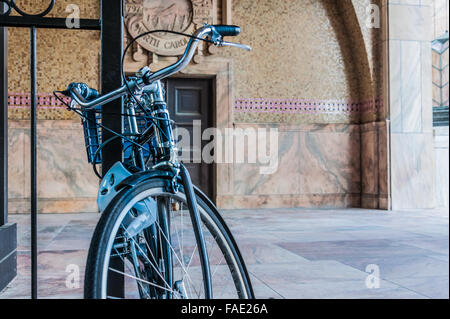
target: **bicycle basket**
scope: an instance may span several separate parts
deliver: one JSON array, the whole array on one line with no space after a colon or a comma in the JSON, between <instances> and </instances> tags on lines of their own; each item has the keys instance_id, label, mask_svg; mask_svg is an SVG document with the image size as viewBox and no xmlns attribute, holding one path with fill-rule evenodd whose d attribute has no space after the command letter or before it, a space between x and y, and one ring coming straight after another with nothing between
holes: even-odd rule
<instances>
[{"instance_id":1,"label":"bicycle basket","mask_svg":"<svg viewBox=\"0 0 450 319\"><path fill-rule=\"evenodd\" d=\"M92 164L100 164L102 161L102 150L98 151L102 143L102 127L100 126L101 122L101 106L94 109L86 110L81 111L83 115L82 122L88 162ZM143 132L151 123L145 118L144 114L138 113L137 112L136 117L139 131ZM132 157L132 143L126 140L123 140L124 159L126 160ZM127 116L122 116L124 131L125 135L130 134L130 128L128 118ZM147 146L144 150L144 156L150 156Z\"/></svg>"}]
</instances>

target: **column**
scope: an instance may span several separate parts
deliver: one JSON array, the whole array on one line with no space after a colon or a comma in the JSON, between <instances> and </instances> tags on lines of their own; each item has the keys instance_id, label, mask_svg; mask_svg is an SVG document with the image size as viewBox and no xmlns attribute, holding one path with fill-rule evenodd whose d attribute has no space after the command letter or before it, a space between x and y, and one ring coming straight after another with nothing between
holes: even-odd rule
<instances>
[{"instance_id":1,"label":"column","mask_svg":"<svg viewBox=\"0 0 450 319\"><path fill-rule=\"evenodd\" d=\"M432 0L397 0L389 2L388 10L389 28L388 42L389 46L389 96L391 131L390 135L391 195L393 209L407 209L430 208L435 207L435 162L433 146L432 108L431 53Z\"/></svg>"}]
</instances>

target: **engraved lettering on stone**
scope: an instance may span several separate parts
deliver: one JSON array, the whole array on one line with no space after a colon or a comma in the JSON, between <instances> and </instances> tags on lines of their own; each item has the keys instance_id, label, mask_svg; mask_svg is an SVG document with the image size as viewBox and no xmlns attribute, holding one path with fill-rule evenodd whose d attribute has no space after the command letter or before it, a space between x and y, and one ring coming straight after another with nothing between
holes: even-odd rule
<instances>
[{"instance_id":1,"label":"engraved lettering on stone","mask_svg":"<svg viewBox=\"0 0 450 319\"><path fill-rule=\"evenodd\" d=\"M200 27L204 23L211 22L212 18L212 0L126 0L125 19L128 31L133 38L143 33L153 30L167 30L192 34L196 28ZM137 40L140 46L146 50L164 56L172 56L181 55L184 51L189 40L187 37L166 32L160 32L146 35Z\"/></svg>"}]
</instances>

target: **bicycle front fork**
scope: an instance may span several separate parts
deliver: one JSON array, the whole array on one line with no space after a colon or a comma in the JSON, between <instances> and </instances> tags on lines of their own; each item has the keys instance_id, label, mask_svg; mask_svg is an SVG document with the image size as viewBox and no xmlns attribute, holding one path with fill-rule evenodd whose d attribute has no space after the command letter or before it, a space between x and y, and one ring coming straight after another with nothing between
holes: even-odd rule
<instances>
[{"instance_id":1,"label":"bicycle front fork","mask_svg":"<svg viewBox=\"0 0 450 319\"><path fill-rule=\"evenodd\" d=\"M188 206L196 240L198 246L204 282L205 298L210 300L213 297L209 261L205 242L201 226L200 216L198 210L192 182L189 173L184 165L178 162L176 156L176 151L172 128L169 114L165 100L163 87L160 81L157 81L144 89L143 92L144 99L148 99L147 103L150 107L153 120L153 124L157 145L157 163L154 168L168 164L172 166L176 165L177 171L179 167L179 172L185 192ZM165 264L169 269L166 268L169 273L167 279L172 281L171 275L171 265L167 262L171 262L170 253L170 247L161 247L166 254ZM140 161L142 170L146 170L143 160L142 149L138 149L136 156ZM138 132L137 123L133 120L129 125ZM168 222L168 218L167 214L160 214L160 218L163 218L163 222ZM158 211L164 210L164 203L158 203ZM169 237L170 230L167 224L163 226Z\"/></svg>"},{"instance_id":2,"label":"bicycle front fork","mask_svg":"<svg viewBox=\"0 0 450 319\"><path fill-rule=\"evenodd\" d=\"M158 216L160 227L151 229L152 237L154 241L153 248L155 256L158 256L158 260L161 262L159 266L165 282L159 283L162 285L166 284L178 291L182 296L186 294L180 282L173 282L173 260L172 256L173 248L171 244L170 225L171 221L170 218L171 202L166 198L157 198L157 204ZM205 299L212 299L213 296L209 260L205 240L201 226L202 222L198 211L196 197L195 199L194 191L190 176L184 165L180 164L180 175L185 192L187 203L194 232L198 248L203 276ZM162 298L171 299L174 295L170 292L162 292ZM159 232L162 236L157 236Z\"/></svg>"},{"instance_id":3,"label":"bicycle front fork","mask_svg":"<svg viewBox=\"0 0 450 319\"><path fill-rule=\"evenodd\" d=\"M198 244L200 259L202 269L204 286L205 294L205 299L213 299L211 276L208 257L205 240L203 234L200 217L198 210L192 182L188 171L184 165L180 163L180 175L185 192L188 206L197 244Z\"/></svg>"}]
</instances>

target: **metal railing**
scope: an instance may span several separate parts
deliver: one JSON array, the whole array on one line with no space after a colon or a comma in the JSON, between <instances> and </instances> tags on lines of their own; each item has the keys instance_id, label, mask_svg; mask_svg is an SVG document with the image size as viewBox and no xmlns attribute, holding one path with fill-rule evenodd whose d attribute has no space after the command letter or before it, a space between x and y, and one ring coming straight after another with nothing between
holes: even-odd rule
<instances>
[{"instance_id":1,"label":"metal railing","mask_svg":"<svg viewBox=\"0 0 450 319\"><path fill-rule=\"evenodd\" d=\"M31 104L30 110L31 146L30 174L31 178L30 200L31 212L31 250L32 268L31 295L33 299L37 297L37 180L37 172L36 168L37 158L36 146L37 142L36 129L37 125L36 110L37 103L36 78L37 66L36 43L36 29L43 28L81 30L101 30L102 51L101 58L101 88L106 92L122 85L122 81L120 71L123 35L123 0L101 0L101 19L79 19L79 25L75 28L67 25L66 18L57 18L45 17L51 12L55 5L55 0L49 0L48 8L37 14L28 14L18 7L14 0L0 0L0 56L2 71L0 75L1 84L0 89L0 128L0 146L2 150L0 161L0 226L7 222L8 196L7 168L8 158L7 148L8 139L7 84L7 33L7 27L30 28L30 70ZM108 105L109 115L105 115L102 119L103 124L110 127L117 126L117 115L122 113L123 104L121 100L112 102ZM103 151L108 160L103 162L103 171L108 170L116 160L122 156L121 145L111 143ZM10 14L15 11L15 16Z\"/></svg>"}]
</instances>

